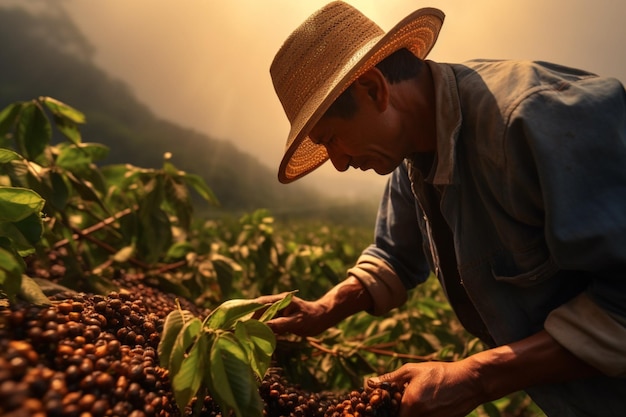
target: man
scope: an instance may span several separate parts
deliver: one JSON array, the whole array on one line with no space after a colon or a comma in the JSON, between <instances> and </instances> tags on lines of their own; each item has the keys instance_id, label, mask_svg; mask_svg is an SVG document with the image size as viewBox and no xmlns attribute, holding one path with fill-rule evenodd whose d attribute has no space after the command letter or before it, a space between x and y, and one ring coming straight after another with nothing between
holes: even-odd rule
<instances>
[{"instance_id":1,"label":"man","mask_svg":"<svg viewBox=\"0 0 626 417\"><path fill-rule=\"evenodd\" d=\"M548 63L481 60L461 64L442 64L424 60L437 39L444 13L430 8L415 11L386 33L350 5L334 1L314 14L290 35L275 57L270 70L275 89L291 125L285 153L279 169L279 180L285 184L304 176L329 159L340 172L352 167L391 175L379 208L375 241L348 272L348 278L315 302L297 299L270 324L275 331L314 335L361 310L380 315L405 302L407 290L424 281L432 270L436 274L462 324L491 348L455 363L434 362L404 365L395 372L372 379L371 386L390 380L406 385L400 416L464 416L479 405L524 388L549 416L623 416L626 411L626 160L626 93L619 81ZM271 302L276 296L261 297Z\"/></svg>"}]
</instances>

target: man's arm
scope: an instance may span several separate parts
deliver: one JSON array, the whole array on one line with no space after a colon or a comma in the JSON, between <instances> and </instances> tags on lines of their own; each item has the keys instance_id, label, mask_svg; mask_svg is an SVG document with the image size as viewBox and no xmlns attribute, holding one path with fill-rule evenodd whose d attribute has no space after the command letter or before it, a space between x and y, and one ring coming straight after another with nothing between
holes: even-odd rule
<instances>
[{"instance_id":1,"label":"man's arm","mask_svg":"<svg viewBox=\"0 0 626 417\"><path fill-rule=\"evenodd\" d=\"M357 278L350 276L330 290L317 301L307 301L297 297L293 298L291 303L286 308L280 312L280 316L270 320L267 324L276 334L291 333L303 336L314 336L335 325L344 319L361 311L369 311L373 305L372 297ZM283 298L285 294L258 297L257 301L264 303L272 303Z\"/></svg>"},{"instance_id":2,"label":"man's arm","mask_svg":"<svg viewBox=\"0 0 626 417\"><path fill-rule=\"evenodd\" d=\"M347 271L347 278L316 301L306 301L295 297L290 305L282 311L282 317L278 317L268 323L276 333L285 333L289 332L300 335L316 335L346 318L361 311L366 311L374 315L381 315L403 304L407 298L407 290L426 280L430 271L428 263L424 255L415 203L405 165L401 164L391 175L386 185L377 214L374 243L364 250L354 266ZM281 299L285 294L274 296L262 296L257 300L267 303Z\"/></svg>"},{"instance_id":3,"label":"man's arm","mask_svg":"<svg viewBox=\"0 0 626 417\"><path fill-rule=\"evenodd\" d=\"M484 351L466 358L468 365L475 373L487 400L494 400L513 392L532 386L562 382L601 374L600 371L580 359L561 345L548 332L544 330L525 339L506 345Z\"/></svg>"},{"instance_id":4,"label":"man's arm","mask_svg":"<svg viewBox=\"0 0 626 417\"><path fill-rule=\"evenodd\" d=\"M598 370L578 358L561 345L544 330L534 335L522 340L478 353L457 362L432 362L407 364L395 371L370 380L370 386L377 386L383 382L395 382L401 386L406 385L399 417L407 417L417 415L421 417L444 417L465 416L480 404L500 398L508 394L533 386L583 378L601 374Z\"/></svg>"}]
</instances>

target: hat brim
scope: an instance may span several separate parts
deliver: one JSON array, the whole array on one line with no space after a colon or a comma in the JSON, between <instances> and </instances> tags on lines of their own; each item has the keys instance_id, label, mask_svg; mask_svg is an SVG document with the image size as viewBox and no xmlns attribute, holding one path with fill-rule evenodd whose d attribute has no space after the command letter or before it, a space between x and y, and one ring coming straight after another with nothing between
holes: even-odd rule
<instances>
[{"instance_id":1,"label":"hat brim","mask_svg":"<svg viewBox=\"0 0 626 417\"><path fill-rule=\"evenodd\" d=\"M286 184L294 181L313 171L327 161L329 157L325 146L316 144L310 140L308 135L310 131L341 93L347 89L358 77L372 68L386 57L399 49L406 48L413 52L418 58L423 59L427 56L435 44L445 17L444 13L438 9L432 8L422 8L410 14L383 35L369 42L353 55L351 60L329 85L328 90L323 100L313 100L305 104L291 125L284 156L279 167L278 178L280 182Z\"/></svg>"}]
</instances>

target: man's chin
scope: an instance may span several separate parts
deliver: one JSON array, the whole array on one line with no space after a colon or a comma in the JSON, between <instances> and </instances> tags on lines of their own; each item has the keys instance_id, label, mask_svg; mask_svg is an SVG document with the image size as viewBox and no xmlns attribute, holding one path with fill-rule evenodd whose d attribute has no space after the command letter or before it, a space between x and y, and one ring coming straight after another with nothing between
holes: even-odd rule
<instances>
[{"instance_id":1,"label":"man's chin","mask_svg":"<svg viewBox=\"0 0 626 417\"><path fill-rule=\"evenodd\" d=\"M365 166L352 167L356 169L360 170L364 172L372 170L378 174L381 175L387 175L394 171L396 167L376 167L364 165Z\"/></svg>"},{"instance_id":2,"label":"man's chin","mask_svg":"<svg viewBox=\"0 0 626 417\"><path fill-rule=\"evenodd\" d=\"M396 167L392 167L390 168L386 167L384 168L372 168L377 174L382 175L387 175L394 171Z\"/></svg>"}]
</instances>

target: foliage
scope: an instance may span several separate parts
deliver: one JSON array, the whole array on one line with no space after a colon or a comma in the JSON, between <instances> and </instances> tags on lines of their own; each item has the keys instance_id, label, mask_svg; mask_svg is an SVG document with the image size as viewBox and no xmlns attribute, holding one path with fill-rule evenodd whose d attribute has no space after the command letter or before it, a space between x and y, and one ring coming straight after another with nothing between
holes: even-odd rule
<instances>
[{"instance_id":1,"label":"foliage","mask_svg":"<svg viewBox=\"0 0 626 417\"><path fill-rule=\"evenodd\" d=\"M313 222L281 223L263 208L235 218L194 219L190 188L204 200L217 205L217 199L201 178L177 169L167 153L160 169L148 169L126 164L97 166L108 154L107 146L83 141L79 127L85 120L83 113L49 96L15 103L0 111L0 287L12 300L19 296L35 302L47 302L29 275L29 266L54 259L66 267L61 283L70 288L105 293L112 289L114 272L123 268L143 278L145 282L191 300L212 311L203 321L180 309L169 315L158 354L162 365L169 368L178 405L183 408L195 396L208 391L218 399L222 408L238 415L254 415L259 409L258 397L251 395L271 360L284 369L290 379L311 390L349 390L363 385L363 377L390 371L409 361L458 360L483 348L480 342L462 329L434 277L412 292L406 305L378 318L362 312L314 338L283 336L275 339L264 323L278 307L259 320L248 317L259 305L250 300L260 295L298 290L300 298L316 299L341 280L346 270L354 264L362 248L371 241L371 228ZM491 416L524 415L537 411L528 397L520 392L481 407L474 413ZM216 385L215 380L229 382Z\"/></svg>"},{"instance_id":2,"label":"foliage","mask_svg":"<svg viewBox=\"0 0 626 417\"><path fill-rule=\"evenodd\" d=\"M376 317L364 312L355 315L316 337L279 336L273 358L277 366L281 367L289 380L296 381L304 388L317 393L324 390L347 391L363 386L364 377L395 370L404 363L435 360L454 361L468 356L484 348L481 342L463 329L446 299L436 278L431 276L426 282L411 292L406 304L381 317ZM327 225L316 222L280 223L266 210L261 209L236 219L208 220L193 228L187 249L203 253L210 251L214 256L223 255L239 269L231 268L232 273L224 274L215 269L205 275L212 289L196 300L211 309L232 297L250 299L262 294L271 294L297 289L300 297L312 300L318 298L339 281L346 269L352 266L360 254L360 250L371 241L371 229L367 227L346 227L340 224ZM478 408L472 415L494 417L507 415L534 416L541 415L525 393L516 393ZM190 289L198 287L196 281L175 279L181 271L169 271L167 281Z\"/></svg>"},{"instance_id":3,"label":"foliage","mask_svg":"<svg viewBox=\"0 0 626 417\"><path fill-rule=\"evenodd\" d=\"M213 193L198 176L179 171L166 158L162 169L143 169L128 165L116 165L100 168L94 163L106 157L108 149L100 144L83 142L78 126L85 121L84 115L76 109L50 97L40 97L33 100L11 104L0 112L0 177L2 184L0 195L0 218L1 256L13 259L3 265L2 289L11 297L16 294L25 265L20 258L38 251L43 261L47 252L58 251L67 269L63 284L76 289L81 283L88 288L102 290L111 284L102 276L107 267L134 264L149 270L157 264L174 243L174 230L189 231L193 208L188 189L193 188L205 200L216 203ZM55 132L66 140L53 144Z\"/></svg>"},{"instance_id":4,"label":"foliage","mask_svg":"<svg viewBox=\"0 0 626 417\"><path fill-rule=\"evenodd\" d=\"M0 186L0 288L4 289L8 297L13 301L23 286L22 276L26 267L21 257L34 252L34 245L39 239L42 233L43 227L41 216L44 200L36 193L28 189L13 187ZM0 159L12 155L0 149Z\"/></svg>"},{"instance_id":5,"label":"foliage","mask_svg":"<svg viewBox=\"0 0 626 417\"><path fill-rule=\"evenodd\" d=\"M281 309L287 306L291 299L290 294L281 300L269 306L251 300L235 299L224 302L210 313L202 322L188 311L179 309L172 312L167 316L158 350L161 365L169 370L176 401L182 413L191 400L200 392L199 398L204 398L204 393L210 392L224 414L229 416L231 411L238 417L262 417L264 407L257 387L268 369L276 343L275 336L269 327L264 323L269 320ZM266 309L258 320L249 316L260 309ZM203 402L197 401L197 406L201 408Z\"/></svg>"}]
</instances>

